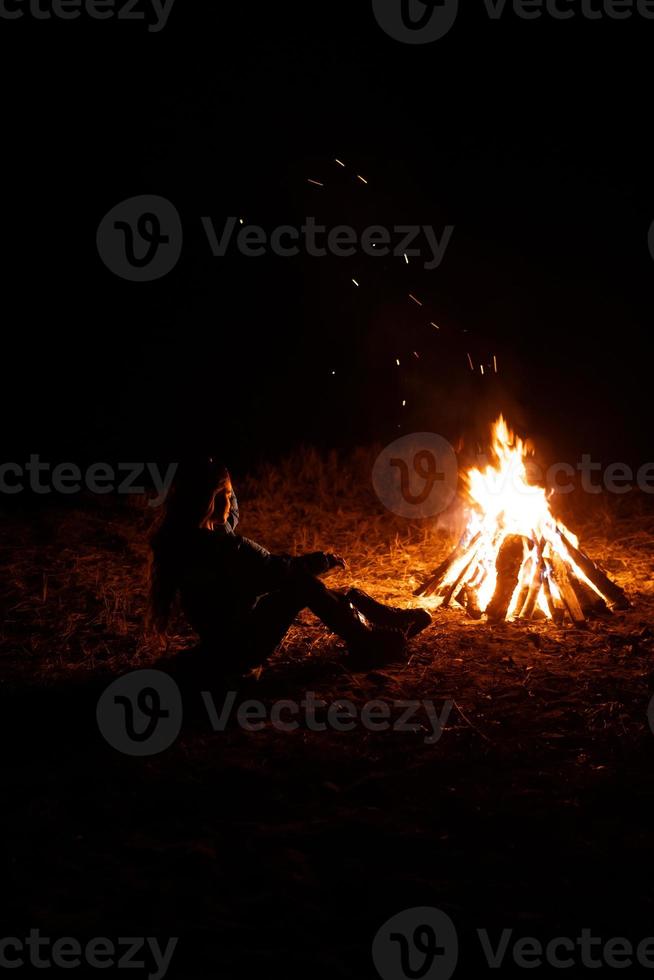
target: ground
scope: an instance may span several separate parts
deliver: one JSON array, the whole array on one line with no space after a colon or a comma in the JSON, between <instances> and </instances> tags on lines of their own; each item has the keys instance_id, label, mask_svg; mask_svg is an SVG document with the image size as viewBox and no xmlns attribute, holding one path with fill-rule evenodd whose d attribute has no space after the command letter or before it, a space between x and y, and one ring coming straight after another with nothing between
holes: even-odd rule
<instances>
[{"instance_id":1,"label":"ground","mask_svg":"<svg viewBox=\"0 0 654 980\"><path fill-rule=\"evenodd\" d=\"M165 650L143 630L147 536L156 512L147 506L95 499L23 512L2 529L2 688L6 935L24 935L33 927L50 936L180 936L169 977L239 977L260 975L374 977L369 945L384 920L405 908L427 904L447 911L459 929L462 971L485 975L473 930L514 928L516 936L578 936L584 926L605 939L625 935L636 941L654 933L649 866L654 838L653 736L648 723L654 644L654 516L640 499L567 500L565 517L587 550L629 594L633 608L578 629L543 624L494 626L469 621L461 611L438 611L433 626L414 643L407 665L356 675L346 668L338 642L306 614L262 673L245 681L238 698L303 700L309 691L329 703L346 697L360 710L367 701L430 700L438 710L453 702L441 739L432 742L426 714L414 732L312 731L245 730L234 724L214 733L197 700L189 709L181 735L170 749L147 760L122 756L103 741L94 722L97 696L112 677L194 645L194 637L179 618ZM350 568L331 577L334 586L352 582L398 605L413 605L412 590L452 547L455 521L408 524L385 511L368 489L369 455L322 459L310 450L241 484L242 532L272 548L299 552L321 547L344 554Z\"/></svg>"}]
</instances>

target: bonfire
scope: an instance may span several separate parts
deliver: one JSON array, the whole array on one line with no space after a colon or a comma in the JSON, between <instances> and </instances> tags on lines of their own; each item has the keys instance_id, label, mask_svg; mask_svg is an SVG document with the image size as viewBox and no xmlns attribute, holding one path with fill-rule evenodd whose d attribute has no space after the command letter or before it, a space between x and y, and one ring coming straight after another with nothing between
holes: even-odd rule
<instances>
[{"instance_id":1,"label":"bonfire","mask_svg":"<svg viewBox=\"0 0 654 980\"><path fill-rule=\"evenodd\" d=\"M415 593L420 596L433 596L437 605L448 606L455 601L477 620L485 616L492 621L546 619L560 622L568 618L575 624L584 623L588 617L629 606L625 593L580 548L578 538L551 512L547 490L529 482L527 466L530 454L527 445L510 430L501 415L492 428L492 463L484 468L471 468L465 474L467 522L462 538L451 555Z\"/></svg>"}]
</instances>

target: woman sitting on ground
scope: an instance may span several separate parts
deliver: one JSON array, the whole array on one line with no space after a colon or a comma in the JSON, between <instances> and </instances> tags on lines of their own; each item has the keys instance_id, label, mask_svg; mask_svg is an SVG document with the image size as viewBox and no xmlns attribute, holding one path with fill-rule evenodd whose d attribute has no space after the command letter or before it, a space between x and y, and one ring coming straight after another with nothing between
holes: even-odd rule
<instances>
[{"instance_id":1,"label":"woman sitting on ground","mask_svg":"<svg viewBox=\"0 0 654 980\"><path fill-rule=\"evenodd\" d=\"M276 649L300 611L307 608L348 644L348 662L353 669L371 667L404 658L407 640L429 625L432 619L425 610L403 610L385 606L356 588L339 591L327 588L318 577L334 569L347 567L339 555L320 552L294 557L272 554L258 544L234 533L240 515L228 470L211 461L181 468L167 499L162 522L152 538L151 587L151 623L160 635L166 630L174 600L179 596L184 614L201 639L203 648L221 657L220 670L243 672L264 662Z\"/></svg>"}]
</instances>

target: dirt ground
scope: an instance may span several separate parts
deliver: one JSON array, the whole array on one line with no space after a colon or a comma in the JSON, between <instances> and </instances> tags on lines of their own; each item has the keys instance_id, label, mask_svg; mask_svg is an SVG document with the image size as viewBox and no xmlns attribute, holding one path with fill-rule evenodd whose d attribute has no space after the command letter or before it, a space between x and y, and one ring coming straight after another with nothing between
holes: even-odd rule
<instances>
[{"instance_id":1,"label":"dirt ground","mask_svg":"<svg viewBox=\"0 0 654 980\"><path fill-rule=\"evenodd\" d=\"M582 630L545 623L491 625L469 621L461 611L437 611L433 626L413 643L407 665L355 675L344 664L339 643L306 613L262 672L245 680L237 696L272 704L279 699L348 699L359 709L377 698L393 704L411 699L452 705L441 738L430 743L428 717L421 713L416 731L314 731L304 723L292 733L266 726L252 733L234 724L214 733L196 697L174 746L145 760L122 756L103 741L94 719L97 697L110 678L195 644L182 619L176 621L167 650L142 630L148 536L154 510L98 499L14 514L2 527L2 678L5 935L24 935L33 927L50 936L180 936L169 976L192 978L272 975L362 978L374 975L369 945L386 918L410 906L435 906L448 912L460 933L460 971L483 977L473 930L514 928L516 935L575 937L584 926L605 937L627 936L637 941L654 933L654 911L650 867L654 835L654 738L648 724L654 645L654 515L640 499L569 500L565 517L586 550L627 590L633 608L590 623ZM334 586L352 582L397 605L413 605L412 590L452 547L456 520L411 524L388 515L366 487L366 454L347 463L308 452L239 485L243 533L276 550L299 552L322 547L345 555L350 568L331 576Z\"/></svg>"}]
</instances>

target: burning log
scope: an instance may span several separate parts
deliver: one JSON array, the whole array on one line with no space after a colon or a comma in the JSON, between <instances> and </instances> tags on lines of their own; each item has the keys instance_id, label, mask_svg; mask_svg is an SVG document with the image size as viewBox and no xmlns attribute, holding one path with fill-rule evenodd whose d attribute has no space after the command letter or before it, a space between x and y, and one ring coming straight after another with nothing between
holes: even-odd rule
<instances>
[{"instance_id":1,"label":"burning log","mask_svg":"<svg viewBox=\"0 0 654 980\"><path fill-rule=\"evenodd\" d=\"M558 624L562 622L565 616L565 608L559 594L553 591L550 579L551 569L546 567L543 579L543 583L546 605L554 622Z\"/></svg>"},{"instance_id":2,"label":"burning log","mask_svg":"<svg viewBox=\"0 0 654 980\"><path fill-rule=\"evenodd\" d=\"M560 593L565 607L570 617L575 624L581 624L585 622L585 617L568 576L568 569L559 555L555 553L552 559L552 565L555 577L556 584Z\"/></svg>"},{"instance_id":3,"label":"burning log","mask_svg":"<svg viewBox=\"0 0 654 980\"><path fill-rule=\"evenodd\" d=\"M519 584L520 572L524 558L524 552L523 539L517 535L511 535L506 537L500 548L496 561L497 579L495 590L492 598L486 610L489 619L493 621L505 619L513 596Z\"/></svg>"},{"instance_id":4,"label":"burning log","mask_svg":"<svg viewBox=\"0 0 654 980\"><path fill-rule=\"evenodd\" d=\"M607 602L583 581L577 578L572 578L572 585L582 610L586 618L604 615L610 612Z\"/></svg>"},{"instance_id":5,"label":"burning log","mask_svg":"<svg viewBox=\"0 0 654 980\"><path fill-rule=\"evenodd\" d=\"M621 609L629 608L630 604L623 590L609 579L603 571L586 555L582 551L575 547L562 530L558 527L558 532L565 547L575 563L596 589L600 593L607 598L610 604L616 608Z\"/></svg>"},{"instance_id":6,"label":"burning log","mask_svg":"<svg viewBox=\"0 0 654 980\"><path fill-rule=\"evenodd\" d=\"M536 609L536 604L542 587L545 567L544 551L545 543L542 539L538 544L537 549L537 558L535 570L531 577L531 580L524 603L515 607L519 610L519 618L530 619L532 618Z\"/></svg>"},{"instance_id":7,"label":"burning log","mask_svg":"<svg viewBox=\"0 0 654 980\"><path fill-rule=\"evenodd\" d=\"M450 556L445 561L440 564L427 581L414 592L414 596L429 596L435 593L438 589L441 582L446 576L452 566L477 543L482 534L478 533L466 545L464 536Z\"/></svg>"},{"instance_id":8,"label":"burning log","mask_svg":"<svg viewBox=\"0 0 654 980\"><path fill-rule=\"evenodd\" d=\"M470 547L469 552L473 552L467 562L444 593L442 606L448 607L458 587L466 578L476 558L476 552Z\"/></svg>"},{"instance_id":9,"label":"burning log","mask_svg":"<svg viewBox=\"0 0 654 980\"><path fill-rule=\"evenodd\" d=\"M468 526L455 550L413 594L420 596L435 596L446 608L454 599L476 620L485 613L490 620L529 620L546 617L560 624L566 616L576 625L584 624L586 617L630 606L626 594L578 547L577 538L551 513L545 489L529 484L525 466L526 446L513 436L501 416L494 428L493 450L498 463L483 470L471 469L467 475L472 508Z\"/></svg>"},{"instance_id":10,"label":"burning log","mask_svg":"<svg viewBox=\"0 0 654 980\"><path fill-rule=\"evenodd\" d=\"M483 615L481 608L479 607L476 590L472 588L465 587L463 591L464 607L466 610L469 617L476 620L481 619Z\"/></svg>"}]
</instances>

